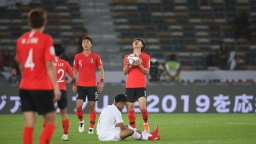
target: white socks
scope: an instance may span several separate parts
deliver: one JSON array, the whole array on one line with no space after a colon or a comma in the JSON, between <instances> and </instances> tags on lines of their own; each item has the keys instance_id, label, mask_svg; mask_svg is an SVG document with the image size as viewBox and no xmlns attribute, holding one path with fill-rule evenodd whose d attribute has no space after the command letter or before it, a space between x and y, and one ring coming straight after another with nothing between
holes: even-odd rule
<instances>
[{"instance_id":1,"label":"white socks","mask_svg":"<svg viewBox=\"0 0 256 144\"><path fill-rule=\"evenodd\" d=\"M133 139L140 140L148 140L148 137L152 135L144 132L142 132L142 134L137 133L139 132L134 131L134 134L132 136Z\"/></svg>"}]
</instances>

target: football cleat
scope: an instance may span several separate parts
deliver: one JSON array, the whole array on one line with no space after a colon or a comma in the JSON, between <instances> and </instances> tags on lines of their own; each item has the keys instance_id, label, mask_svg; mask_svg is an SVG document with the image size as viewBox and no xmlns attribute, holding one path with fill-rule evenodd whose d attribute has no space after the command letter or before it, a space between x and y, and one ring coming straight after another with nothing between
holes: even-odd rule
<instances>
[{"instance_id":1,"label":"football cleat","mask_svg":"<svg viewBox=\"0 0 256 144\"><path fill-rule=\"evenodd\" d=\"M160 140L160 136L151 136L147 138L149 139L147 140Z\"/></svg>"},{"instance_id":2,"label":"football cleat","mask_svg":"<svg viewBox=\"0 0 256 144\"><path fill-rule=\"evenodd\" d=\"M152 136L157 136L159 132L159 127L157 125L155 129L152 133L151 132Z\"/></svg>"},{"instance_id":3,"label":"football cleat","mask_svg":"<svg viewBox=\"0 0 256 144\"><path fill-rule=\"evenodd\" d=\"M89 134L94 134L94 130L91 128L89 128L88 133Z\"/></svg>"},{"instance_id":4,"label":"football cleat","mask_svg":"<svg viewBox=\"0 0 256 144\"><path fill-rule=\"evenodd\" d=\"M68 141L68 135L67 134L63 134L62 139L64 141Z\"/></svg>"},{"instance_id":5,"label":"football cleat","mask_svg":"<svg viewBox=\"0 0 256 144\"><path fill-rule=\"evenodd\" d=\"M149 133L150 131L148 123L144 123L144 132Z\"/></svg>"},{"instance_id":6,"label":"football cleat","mask_svg":"<svg viewBox=\"0 0 256 144\"><path fill-rule=\"evenodd\" d=\"M84 132L84 119L81 123L80 121L79 128L79 132Z\"/></svg>"}]
</instances>

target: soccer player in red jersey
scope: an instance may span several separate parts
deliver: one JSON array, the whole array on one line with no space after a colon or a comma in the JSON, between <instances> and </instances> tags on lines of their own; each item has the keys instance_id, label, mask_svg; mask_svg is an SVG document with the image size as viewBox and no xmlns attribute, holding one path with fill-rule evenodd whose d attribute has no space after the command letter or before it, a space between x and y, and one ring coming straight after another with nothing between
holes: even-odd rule
<instances>
[{"instance_id":1,"label":"soccer player in red jersey","mask_svg":"<svg viewBox=\"0 0 256 144\"><path fill-rule=\"evenodd\" d=\"M66 72L72 78L71 83L71 84L75 84L76 80L76 78L68 62L58 57L64 52L64 49L61 44L54 44L56 58L55 56L55 66L57 74L57 80L59 87L61 91L61 99L58 101L57 102L59 109L60 107L60 112L62 119L63 133L62 140L64 141L68 141L68 134L69 120L67 114L67 95L65 78L66 76Z\"/></svg>"},{"instance_id":2,"label":"soccer player in red jersey","mask_svg":"<svg viewBox=\"0 0 256 144\"><path fill-rule=\"evenodd\" d=\"M79 72L79 74L77 86L73 85L73 90L76 94L76 113L78 118L80 122L79 128L79 132L83 132L84 130L84 123L82 106L84 101L85 101L86 97L88 98L90 110L90 126L88 132L88 134L93 134L94 132L94 128L96 117L95 104L98 99L98 91L102 92L104 85L104 71L100 56L97 54L91 51L92 44L92 40L88 37L84 37L82 42L83 52L79 53L75 56L73 68L74 68L74 73L76 77ZM96 68L98 67L100 74L100 81L97 85L96 72Z\"/></svg>"},{"instance_id":3,"label":"soccer player in red jersey","mask_svg":"<svg viewBox=\"0 0 256 144\"><path fill-rule=\"evenodd\" d=\"M60 100L61 94L57 82L56 73L54 65L55 53L51 36L43 33L46 25L47 13L42 9L37 8L30 11L28 15L28 23L32 30L22 35L17 41L16 47L17 59L22 76L19 88L19 93L21 101L21 107L23 114L25 122L22 136L24 144L33 144L33 134L34 128L36 121L36 114L43 115L46 124L41 133L40 137L39 144L48 144L51 139L55 129L56 114L53 100L54 101Z\"/></svg>"},{"instance_id":4,"label":"soccer player in red jersey","mask_svg":"<svg viewBox=\"0 0 256 144\"><path fill-rule=\"evenodd\" d=\"M145 132L149 132L148 119L148 112L146 106L146 76L149 72L150 66L150 56L142 51L145 49L145 44L143 40L139 38L135 38L133 42L133 54L136 54L139 58L135 63L135 65L131 66L128 61L127 58L130 54L125 55L124 60L124 67L123 71L125 75L129 75L127 76L126 87L126 94L128 98L128 103L127 101L128 109L128 118L130 125L134 128L136 128L136 116L134 111L135 105L135 101L138 101L142 117L144 121L144 130Z\"/></svg>"}]
</instances>

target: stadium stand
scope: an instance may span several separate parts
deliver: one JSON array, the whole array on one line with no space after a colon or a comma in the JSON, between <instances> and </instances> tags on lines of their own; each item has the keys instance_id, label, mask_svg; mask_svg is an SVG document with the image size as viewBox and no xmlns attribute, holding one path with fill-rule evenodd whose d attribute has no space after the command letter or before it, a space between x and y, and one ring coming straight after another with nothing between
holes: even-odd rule
<instances>
[{"instance_id":1,"label":"stadium stand","mask_svg":"<svg viewBox=\"0 0 256 144\"><path fill-rule=\"evenodd\" d=\"M27 14L31 8L43 8L48 11L48 25L46 28L45 32L49 34L54 38L54 42L63 42L65 45L70 38L71 37L78 37L83 35L81 31L84 27L81 19L81 15L79 9L79 1L77 0L32 0L29 5L21 5L16 8L1 8L0 15L0 48L3 49L8 48L14 52L15 46L16 41L19 36L30 29L27 25Z\"/></svg>"},{"instance_id":2,"label":"stadium stand","mask_svg":"<svg viewBox=\"0 0 256 144\"><path fill-rule=\"evenodd\" d=\"M219 48L219 44L223 41L227 43L230 49L235 49L242 60L239 63L238 69L242 70L246 69L251 70L256 63L256 0L212 0L212 5L198 7L195 0L99 0L89 0L85 1L73 0L32 0L29 5L19 5L16 9L0 8L0 49L8 48L14 52L16 39L23 33L29 30L26 19L28 11L32 8L40 7L48 10L48 24L46 32L52 35L55 42L62 42L65 46L71 37L77 38L82 36L82 29L87 28L89 35L94 41L93 50L100 54L104 63L106 70L120 70L122 66L122 56L131 51L131 45L133 38L139 37L144 38L148 46L146 52L153 56L158 58L160 62L164 62L168 54L173 53L177 53L177 57L182 65L184 70L203 70L207 69L205 61L205 57L209 54L215 53ZM232 24L232 20L239 15L240 11L247 11L251 26L252 37L250 41L244 38L234 39L234 32Z\"/></svg>"},{"instance_id":3,"label":"stadium stand","mask_svg":"<svg viewBox=\"0 0 256 144\"><path fill-rule=\"evenodd\" d=\"M215 53L219 48L219 44L223 41L227 43L230 49L235 49L240 58L244 60L239 61L238 69L242 70L247 69L252 69L252 65L255 64L255 46L256 42L255 33L256 8L255 4L256 0L212 0L212 5L198 7L196 4L196 0L113 0L110 4L115 20L116 29L119 33L120 43L122 46L122 50L124 53L128 52L132 38L141 37L145 39L149 46L147 52L156 57L160 60L165 61L165 55L171 52L173 53L177 53L178 59L183 66L183 70L203 70L207 69L205 62L205 58L207 54ZM244 38L234 39L234 32L231 21L239 15L240 11L248 11L248 17L251 23L251 29L253 37L250 41ZM227 66L223 66L224 70Z\"/></svg>"}]
</instances>

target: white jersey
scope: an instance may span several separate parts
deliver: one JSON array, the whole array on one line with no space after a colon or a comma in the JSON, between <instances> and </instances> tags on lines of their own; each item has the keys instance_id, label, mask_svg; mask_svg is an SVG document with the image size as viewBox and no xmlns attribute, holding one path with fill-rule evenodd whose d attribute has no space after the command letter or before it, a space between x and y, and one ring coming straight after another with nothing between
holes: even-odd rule
<instances>
[{"instance_id":1,"label":"white jersey","mask_svg":"<svg viewBox=\"0 0 256 144\"><path fill-rule=\"evenodd\" d=\"M119 123L123 122L122 116L120 111L118 109L113 103L112 105L108 105L107 107L103 109L98 120L97 129L97 135L101 137L106 137L112 133L115 128L116 124Z\"/></svg>"}]
</instances>

